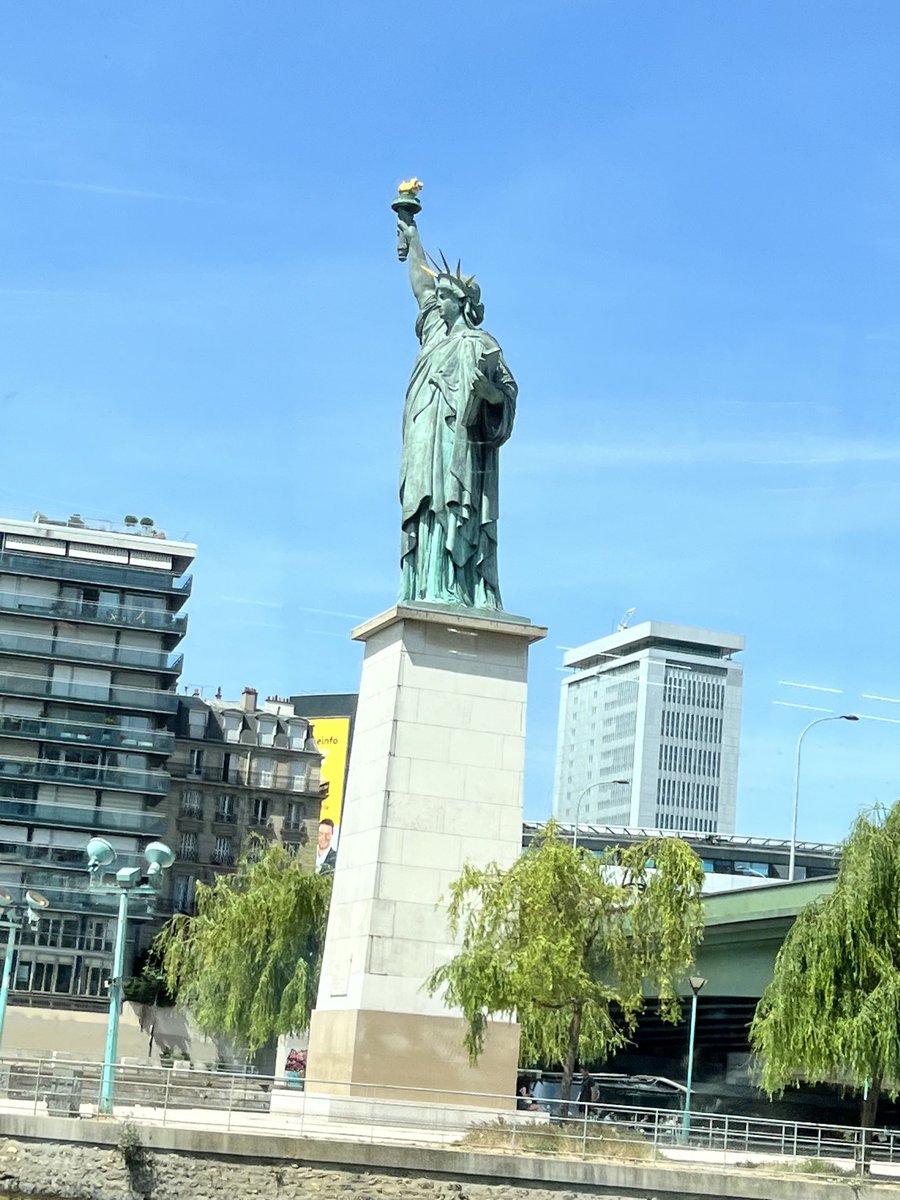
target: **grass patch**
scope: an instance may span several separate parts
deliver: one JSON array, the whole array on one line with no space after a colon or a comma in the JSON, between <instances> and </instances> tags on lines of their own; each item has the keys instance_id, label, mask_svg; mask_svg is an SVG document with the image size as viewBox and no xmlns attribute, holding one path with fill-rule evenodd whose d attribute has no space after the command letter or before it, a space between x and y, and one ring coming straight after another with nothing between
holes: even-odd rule
<instances>
[{"instance_id":1,"label":"grass patch","mask_svg":"<svg viewBox=\"0 0 900 1200\"><path fill-rule=\"evenodd\" d=\"M468 1149L480 1149L494 1152L553 1156L562 1158L607 1160L611 1159L647 1161L656 1158L655 1151L640 1132L620 1129L594 1122L588 1124L586 1140L583 1122L537 1123L514 1123L501 1117L494 1121L474 1123L467 1131L459 1144Z\"/></svg>"}]
</instances>

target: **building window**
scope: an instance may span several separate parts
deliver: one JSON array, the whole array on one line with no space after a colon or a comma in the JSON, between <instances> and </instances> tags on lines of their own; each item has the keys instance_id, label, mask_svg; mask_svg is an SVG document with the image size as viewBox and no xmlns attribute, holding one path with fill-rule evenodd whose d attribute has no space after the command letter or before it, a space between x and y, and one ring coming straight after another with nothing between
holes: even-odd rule
<instances>
[{"instance_id":1,"label":"building window","mask_svg":"<svg viewBox=\"0 0 900 1200\"><path fill-rule=\"evenodd\" d=\"M269 788L274 787L274 761L270 758L258 758L255 763L256 777L256 785L260 787Z\"/></svg>"},{"instance_id":2,"label":"building window","mask_svg":"<svg viewBox=\"0 0 900 1200\"><path fill-rule=\"evenodd\" d=\"M207 728L207 710L204 708L191 708L188 713L189 735L192 739L202 739L205 737Z\"/></svg>"},{"instance_id":3,"label":"building window","mask_svg":"<svg viewBox=\"0 0 900 1200\"><path fill-rule=\"evenodd\" d=\"M204 750L200 749L191 749L190 752L188 771L189 775L198 777L202 775L204 763Z\"/></svg>"},{"instance_id":4,"label":"building window","mask_svg":"<svg viewBox=\"0 0 900 1200\"><path fill-rule=\"evenodd\" d=\"M305 806L301 803L294 801L288 803L284 825L285 829L296 831L302 828L305 815Z\"/></svg>"},{"instance_id":5,"label":"building window","mask_svg":"<svg viewBox=\"0 0 900 1200\"><path fill-rule=\"evenodd\" d=\"M198 819L202 819L203 813L202 797L201 793L195 790L190 790L183 793L180 808L180 816Z\"/></svg>"},{"instance_id":6,"label":"building window","mask_svg":"<svg viewBox=\"0 0 900 1200\"><path fill-rule=\"evenodd\" d=\"M216 840L212 858L213 864L229 866L233 864L234 860L232 838L229 836L218 836Z\"/></svg>"},{"instance_id":7,"label":"building window","mask_svg":"<svg viewBox=\"0 0 900 1200\"><path fill-rule=\"evenodd\" d=\"M236 814L237 808L235 796L230 794L219 795L217 805L216 820L221 822L234 823L236 820Z\"/></svg>"},{"instance_id":8,"label":"building window","mask_svg":"<svg viewBox=\"0 0 900 1200\"><path fill-rule=\"evenodd\" d=\"M189 913L193 910L195 885L196 881L193 876L183 875L175 878L173 893L173 907L179 912Z\"/></svg>"},{"instance_id":9,"label":"building window","mask_svg":"<svg viewBox=\"0 0 900 1200\"><path fill-rule=\"evenodd\" d=\"M251 824L258 825L263 825L267 823L269 812L269 800L265 797L256 797L253 802Z\"/></svg>"},{"instance_id":10,"label":"building window","mask_svg":"<svg viewBox=\"0 0 900 1200\"><path fill-rule=\"evenodd\" d=\"M307 790L309 775L309 766L305 763L296 763L291 765L291 789L295 791L303 791Z\"/></svg>"},{"instance_id":11,"label":"building window","mask_svg":"<svg viewBox=\"0 0 900 1200\"><path fill-rule=\"evenodd\" d=\"M194 862L198 861L198 838L196 833L192 832L182 833L179 857L184 861Z\"/></svg>"},{"instance_id":12,"label":"building window","mask_svg":"<svg viewBox=\"0 0 900 1200\"><path fill-rule=\"evenodd\" d=\"M283 842L283 847L289 857L294 858L298 857L300 850L300 844L297 842Z\"/></svg>"}]
</instances>

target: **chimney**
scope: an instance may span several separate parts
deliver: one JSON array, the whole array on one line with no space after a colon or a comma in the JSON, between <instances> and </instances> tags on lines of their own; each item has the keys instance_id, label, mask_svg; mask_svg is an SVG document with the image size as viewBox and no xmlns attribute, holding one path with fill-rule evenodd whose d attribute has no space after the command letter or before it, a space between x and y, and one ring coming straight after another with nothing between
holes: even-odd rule
<instances>
[{"instance_id":1,"label":"chimney","mask_svg":"<svg viewBox=\"0 0 900 1200\"><path fill-rule=\"evenodd\" d=\"M248 687L244 687L242 695L242 707L245 712L255 712L257 708L257 703L258 693L256 689Z\"/></svg>"}]
</instances>

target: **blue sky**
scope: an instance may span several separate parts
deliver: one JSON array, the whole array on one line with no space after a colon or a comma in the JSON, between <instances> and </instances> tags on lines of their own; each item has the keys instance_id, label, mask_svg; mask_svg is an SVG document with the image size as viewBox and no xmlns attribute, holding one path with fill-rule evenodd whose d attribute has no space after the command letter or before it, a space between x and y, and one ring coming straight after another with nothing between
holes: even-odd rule
<instances>
[{"instance_id":1,"label":"blue sky","mask_svg":"<svg viewBox=\"0 0 900 1200\"><path fill-rule=\"evenodd\" d=\"M400 177L424 178L422 237L479 274L487 317L521 386L517 429L502 455L501 581L507 607L551 628L532 656L525 813L535 819L549 813L562 650L610 631L624 612L747 635L739 830L787 836L797 733L821 709L880 718L820 727L804 742L802 837L840 838L858 806L897 798L900 692L895 645L900 493L900 107L897 96L900 8L894 3L536 0L423 4L157 1L150 5L37 0L5 7L0 22L0 426L4 445L0 511L119 519L132 511L200 544L183 682L237 693L246 683L277 692L355 689L361 656L347 629L391 604L397 588L399 420L414 349L414 306L395 254L391 199Z\"/></svg>"}]
</instances>

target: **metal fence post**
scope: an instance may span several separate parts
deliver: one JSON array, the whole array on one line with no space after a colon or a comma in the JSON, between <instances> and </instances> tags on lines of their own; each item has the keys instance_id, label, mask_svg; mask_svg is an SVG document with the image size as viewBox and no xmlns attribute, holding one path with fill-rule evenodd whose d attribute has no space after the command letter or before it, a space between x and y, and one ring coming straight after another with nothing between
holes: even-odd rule
<instances>
[{"instance_id":1,"label":"metal fence post","mask_svg":"<svg viewBox=\"0 0 900 1200\"><path fill-rule=\"evenodd\" d=\"M165 1070L165 1080L163 1102L163 1116L162 1123L164 1127L167 1121L169 1102L169 1092L171 1080L171 1068Z\"/></svg>"},{"instance_id":2,"label":"metal fence post","mask_svg":"<svg viewBox=\"0 0 900 1200\"><path fill-rule=\"evenodd\" d=\"M234 1105L234 1089L235 1077L233 1073L230 1078L230 1082L228 1110L226 1129L230 1132Z\"/></svg>"},{"instance_id":3,"label":"metal fence post","mask_svg":"<svg viewBox=\"0 0 900 1200\"><path fill-rule=\"evenodd\" d=\"M34 1109L34 1115L36 1116L38 1111L38 1107L40 1100L40 1089L42 1069L42 1060L38 1058L35 1080Z\"/></svg>"}]
</instances>

